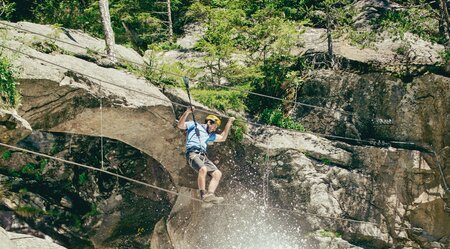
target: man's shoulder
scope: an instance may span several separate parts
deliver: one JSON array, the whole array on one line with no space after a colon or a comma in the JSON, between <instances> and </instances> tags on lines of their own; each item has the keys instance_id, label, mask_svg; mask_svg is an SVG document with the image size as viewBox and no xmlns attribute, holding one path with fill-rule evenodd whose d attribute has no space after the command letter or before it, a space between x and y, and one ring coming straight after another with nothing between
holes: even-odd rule
<instances>
[{"instance_id":1,"label":"man's shoulder","mask_svg":"<svg viewBox=\"0 0 450 249\"><path fill-rule=\"evenodd\" d=\"M194 126L194 122L192 121L188 121L186 122L185 123L186 127L188 130Z\"/></svg>"}]
</instances>

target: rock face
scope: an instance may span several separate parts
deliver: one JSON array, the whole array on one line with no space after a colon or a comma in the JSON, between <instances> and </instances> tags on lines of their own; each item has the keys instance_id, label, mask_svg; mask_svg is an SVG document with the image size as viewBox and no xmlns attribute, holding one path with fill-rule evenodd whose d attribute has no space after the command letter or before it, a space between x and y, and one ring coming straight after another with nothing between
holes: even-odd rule
<instances>
[{"instance_id":1,"label":"rock face","mask_svg":"<svg viewBox=\"0 0 450 249\"><path fill-rule=\"evenodd\" d=\"M14 55L13 65L22 69L18 79L23 101L17 113L4 112L2 124L5 131L2 142L13 144L19 141L20 146L36 151L120 173L139 180L172 189L178 182L179 171L185 164L182 148L182 133L175 128L175 116L170 101L155 87L146 81L116 69L101 67L78 51L71 50L62 43L53 43L51 52L45 51L29 42L42 38L8 28L5 42L6 46L47 61L45 63L20 54L5 51L5 55ZM19 218L34 228L43 231L70 248L103 247L116 248L127 244L137 248L147 247L150 242L148 238L155 224L170 209L172 198L166 195L141 186L134 186L114 178L80 169L70 169L57 162L8 150L3 155L0 169L2 186L10 186L3 191L0 202L2 207L16 212ZM100 41L70 30L71 36L79 41L87 39L93 42L82 44L94 50ZM44 35L52 30L46 26L22 23L13 25L33 26L35 31L43 30ZM30 137L31 129L52 132L48 133L34 132ZM131 59L133 52L128 51L124 57ZM77 57L67 55L74 53Z\"/></svg>"},{"instance_id":2,"label":"rock face","mask_svg":"<svg viewBox=\"0 0 450 249\"><path fill-rule=\"evenodd\" d=\"M93 62L100 65L105 65L105 54L106 52L104 40L92 37L79 30L74 30L43 25L26 22L13 23L1 21L0 24L1 29L6 30L5 35L5 39L12 40L18 40L30 46L43 53L62 53L67 54ZM138 53L121 45L116 45L115 50L119 63L125 63L120 59L128 61L127 63L142 64L145 62Z\"/></svg>"},{"instance_id":3,"label":"rock face","mask_svg":"<svg viewBox=\"0 0 450 249\"><path fill-rule=\"evenodd\" d=\"M186 96L175 90L161 91L146 81L124 72L100 66L102 62L85 51L72 50L60 43L47 44L45 40L33 45L34 36L8 29L4 45L49 61L45 63L19 54L13 64L23 69L19 78L23 101L17 113L3 112L1 123L3 142L16 143L22 147L100 168L181 193L183 196L176 197L113 177L15 151L5 151L0 159L1 209L2 227L20 227L37 236L47 235L70 248L149 248L242 248L438 248L448 248L450 244L450 218L448 194L439 169L441 165L445 181L449 181L449 80L438 72L411 74L407 77L396 78L387 73L370 71L370 60L382 57L371 52L364 53L346 45L336 46L339 55L359 64L361 68L335 71L323 69L315 70L313 77L302 85L298 101L353 113L319 111L308 108L297 108L297 117L309 130L355 138L393 140L409 143L382 143L378 146L332 141L314 135L274 129L249 127L249 133L240 144L230 139L227 143L211 147L210 156L223 172L223 180L216 194L227 197L224 205L207 207L188 197L199 198L195 189L195 172L185 167L183 134L175 126L175 119L184 108L172 106L169 100L186 103ZM433 55L429 57L419 55L414 63L431 65L436 62L436 48L425 45L418 50ZM23 23L14 25L30 26L46 34L53 31L49 27ZM71 31L58 38L81 40L83 35ZM310 49L321 30L310 30ZM379 62L388 65L395 56L384 50L386 61ZM15 217L14 226L4 217ZM179 51L173 58L182 56Z\"/></svg>"},{"instance_id":4,"label":"rock face","mask_svg":"<svg viewBox=\"0 0 450 249\"><path fill-rule=\"evenodd\" d=\"M431 152L434 161L431 166L436 174L440 174L439 165L443 168L446 182L450 182L449 151L450 142L449 127L450 121L448 113L450 109L450 80L446 77L434 74L427 74L415 78L410 82L404 82L397 78L380 73L357 74L341 72L337 74L327 70L318 70L314 77L303 85L299 99L304 102L328 107L337 111L308 110L307 108L299 107L296 115L306 128L317 132L348 137L389 141L399 141L391 145L404 148L414 148ZM351 112L350 114L339 112L339 110Z\"/></svg>"},{"instance_id":5,"label":"rock face","mask_svg":"<svg viewBox=\"0 0 450 249\"><path fill-rule=\"evenodd\" d=\"M29 123L17 114L16 110L0 110L0 130L1 134L0 141L7 144L14 144L27 136L31 133L32 129Z\"/></svg>"},{"instance_id":6,"label":"rock face","mask_svg":"<svg viewBox=\"0 0 450 249\"><path fill-rule=\"evenodd\" d=\"M166 215L170 208L171 199L166 193L158 191L111 176L50 160L13 151L9 159L1 159L0 180L2 186L10 186L3 190L0 205L16 212L17 217L67 246L71 248L107 247L111 248L120 247L127 244L132 244L134 248L143 248L149 245L148 237L157 221ZM104 139L104 155L102 169L129 177L168 189L174 189L169 174L156 160L133 148L119 141ZM89 165L97 165L101 160L100 139L86 136L34 132L33 134L20 142L20 147ZM23 227L6 222L2 225L11 229ZM27 232L35 234L32 230Z\"/></svg>"},{"instance_id":7,"label":"rock face","mask_svg":"<svg viewBox=\"0 0 450 249\"><path fill-rule=\"evenodd\" d=\"M254 129L255 139L246 140L244 148L233 148L231 144L221 148L216 148L211 152L213 160L218 160L226 178L218 193L225 195L227 201L225 205L205 208L202 204L184 197L179 197L168 218L160 221L158 233L153 234L154 247L169 248L160 241L172 241L173 248L193 248L197 245L221 247L231 246L251 248L240 239L242 235L255 245L264 240L255 234L264 234L268 238L278 230L285 236L279 245L273 245L269 248L297 248L323 248L324 243L332 243L331 248L392 248L448 248L450 215L446 208L446 194L441 184L440 177L431 167L432 159L428 154L419 151L391 148L380 148L368 146L353 146L336 142L321 143L322 139L311 135L267 129L258 130ZM323 235L319 230L336 231L344 241ZM185 188L182 193L188 196L197 197L197 193ZM301 233L292 239L289 232L296 229ZM234 234L231 230L236 227L240 227L240 234ZM318 142L322 146L304 148ZM346 160L335 159L341 153ZM284 222L276 223L285 218L294 223ZM263 218L256 215L263 212ZM314 236L309 231L316 231Z\"/></svg>"},{"instance_id":8,"label":"rock face","mask_svg":"<svg viewBox=\"0 0 450 249\"><path fill-rule=\"evenodd\" d=\"M9 249L38 249L42 248L55 249L63 249L66 247L63 247L50 241L23 234L13 233L5 231L4 229L0 227L0 241L2 248Z\"/></svg>"},{"instance_id":9,"label":"rock face","mask_svg":"<svg viewBox=\"0 0 450 249\"><path fill-rule=\"evenodd\" d=\"M13 62L15 66L23 69L19 77L20 89L23 96L22 105L17 113L29 122L32 128L53 131L107 137L119 140L129 144L153 156L164 165L171 165L169 170L174 177L178 176L177 171L185 162L183 155L178 149L182 142L181 134L176 132L174 126L175 118L170 101L155 87L149 83L130 74L113 69L100 67L90 62L75 57L62 54L48 54L42 53L18 41L7 40L7 45L12 48L21 48L23 52L45 60L50 63L43 63L22 55ZM154 144L166 144L173 147L165 149ZM171 150L174 154L166 153Z\"/></svg>"}]
</instances>

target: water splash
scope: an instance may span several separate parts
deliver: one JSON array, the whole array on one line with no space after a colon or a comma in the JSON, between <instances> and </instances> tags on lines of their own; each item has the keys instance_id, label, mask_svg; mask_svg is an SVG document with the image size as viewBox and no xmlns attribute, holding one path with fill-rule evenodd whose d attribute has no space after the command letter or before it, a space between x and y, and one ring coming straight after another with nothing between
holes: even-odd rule
<instances>
[{"instance_id":1,"label":"water splash","mask_svg":"<svg viewBox=\"0 0 450 249\"><path fill-rule=\"evenodd\" d=\"M200 234L198 238L192 241L196 245L190 245L189 248L245 249L259 249L263 248L272 249L308 249L315 248L313 241L305 236L306 230L300 217L267 209L263 206L257 206L257 201L248 193L238 197L235 192L232 196L227 196L227 204L222 206L214 206L210 208L198 210L201 214L196 226L195 227L195 233ZM237 205L229 203L236 203Z\"/></svg>"}]
</instances>

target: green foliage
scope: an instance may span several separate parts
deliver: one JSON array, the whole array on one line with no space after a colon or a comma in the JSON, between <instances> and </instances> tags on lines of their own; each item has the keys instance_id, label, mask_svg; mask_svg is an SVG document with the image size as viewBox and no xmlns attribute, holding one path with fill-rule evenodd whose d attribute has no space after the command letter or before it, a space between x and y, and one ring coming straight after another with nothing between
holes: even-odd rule
<instances>
[{"instance_id":1,"label":"green foliage","mask_svg":"<svg viewBox=\"0 0 450 249\"><path fill-rule=\"evenodd\" d=\"M87 182L88 178L87 174L85 173L87 172L83 172L83 173L79 175L78 183L81 185L83 185Z\"/></svg>"},{"instance_id":2,"label":"green foliage","mask_svg":"<svg viewBox=\"0 0 450 249\"><path fill-rule=\"evenodd\" d=\"M247 127L245 122L244 120L236 119L233 124L232 128L231 129L231 139L234 141L239 143L243 141L244 135L247 131Z\"/></svg>"},{"instance_id":3,"label":"green foliage","mask_svg":"<svg viewBox=\"0 0 450 249\"><path fill-rule=\"evenodd\" d=\"M17 88L18 84L14 76L15 72L10 62L6 57L0 56L0 96L1 94L3 104L8 107L12 107L17 108L20 102L20 96L19 91Z\"/></svg>"},{"instance_id":4,"label":"green foliage","mask_svg":"<svg viewBox=\"0 0 450 249\"><path fill-rule=\"evenodd\" d=\"M39 170L42 171L43 171L45 167L46 167L48 163L48 159L44 159L40 161L39 164Z\"/></svg>"},{"instance_id":5,"label":"green foliage","mask_svg":"<svg viewBox=\"0 0 450 249\"><path fill-rule=\"evenodd\" d=\"M290 93L295 86L292 82L292 78L289 78L297 59L291 55L291 50L298 45L301 28L304 23L298 23L284 19L282 13L272 8L267 8L256 11L251 17L254 22L243 28L243 37L240 41L240 45L252 54L252 66L257 69L257 73L254 73L255 77L249 80L253 91L263 94L274 96L282 98L289 97ZM278 107L280 103L277 101L268 101L264 98L257 96L250 96L246 103L251 113L257 114L266 109L273 109Z\"/></svg>"},{"instance_id":6,"label":"green foliage","mask_svg":"<svg viewBox=\"0 0 450 249\"><path fill-rule=\"evenodd\" d=\"M269 19L276 15L283 20L290 22L300 22L316 27L325 27L330 23L333 30L340 27L347 27L350 35L357 41L363 40L363 47L373 36L357 32L352 26L354 18L357 14L353 6L354 0L274 0L270 1L260 0L249 1L245 0L228 0L224 1L212 0L171 0L172 17L175 35L182 35L184 25L197 22L206 23L211 27L206 35L206 42L214 44L217 39L228 39L228 33L232 33L231 40L236 40L241 35L239 31L235 33L231 32L245 26L250 28L259 22L258 17L264 12ZM164 1L131 0L109 0L113 29L118 43L130 45L141 51L146 50L149 45L168 42L162 47L170 47L168 40L167 16L165 12L167 7ZM98 37L103 37L103 32L97 0L43 0L21 1L4 0L5 5L0 6L1 19L13 18L15 22L23 20L51 24L56 24L69 28L80 29L88 32ZM438 5L432 1L420 0L403 0L397 2L405 7L385 10L378 18L373 20L373 24L382 31L387 29L396 32L402 33L409 31L436 42L444 43L444 36L439 33L438 23L439 17ZM230 29L225 28L231 23Z\"/></svg>"},{"instance_id":7,"label":"green foliage","mask_svg":"<svg viewBox=\"0 0 450 249\"><path fill-rule=\"evenodd\" d=\"M424 1L418 1L421 3L418 8L415 1L405 1L405 8L383 10L378 18L372 20L372 24L380 31L388 31L396 37L402 39L404 38L404 34L408 32L415 34L426 40L443 44L446 42L444 35L439 32L439 22L437 17L436 19L435 11L432 7L431 4Z\"/></svg>"},{"instance_id":8,"label":"green foliage","mask_svg":"<svg viewBox=\"0 0 450 249\"><path fill-rule=\"evenodd\" d=\"M194 1L193 3L188 9L186 13L186 21L191 22L202 22L208 18L209 13L211 10L211 8L209 6L205 5L199 1Z\"/></svg>"},{"instance_id":9,"label":"green foliage","mask_svg":"<svg viewBox=\"0 0 450 249\"><path fill-rule=\"evenodd\" d=\"M7 150L2 153L2 158L5 160L7 160L11 158L12 154L13 153L9 150Z\"/></svg>"},{"instance_id":10,"label":"green foliage","mask_svg":"<svg viewBox=\"0 0 450 249\"><path fill-rule=\"evenodd\" d=\"M70 216L70 224L74 227L79 230L82 228L82 222L81 218L78 215L72 214Z\"/></svg>"},{"instance_id":11,"label":"green foliage","mask_svg":"<svg viewBox=\"0 0 450 249\"><path fill-rule=\"evenodd\" d=\"M98 212L97 207L95 203L92 203L91 206L91 210L82 217L84 219L86 218L95 216L99 214L99 210Z\"/></svg>"},{"instance_id":12,"label":"green foliage","mask_svg":"<svg viewBox=\"0 0 450 249\"><path fill-rule=\"evenodd\" d=\"M35 179L39 181L43 179L42 174L44 170L44 169L48 163L48 161L47 159L43 159L37 164L32 163L28 163L22 167L19 173L23 175L26 175L31 176Z\"/></svg>"},{"instance_id":13,"label":"green foliage","mask_svg":"<svg viewBox=\"0 0 450 249\"><path fill-rule=\"evenodd\" d=\"M26 188L22 188L19 190L19 194L23 194L21 195L28 193L28 189Z\"/></svg>"},{"instance_id":14,"label":"green foliage","mask_svg":"<svg viewBox=\"0 0 450 249\"><path fill-rule=\"evenodd\" d=\"M252 88L255 92L280 98L291 100L295 100L295 93L300 83L300 73L295 71L296 59L295 57L288 55L281 55L277 56L273 56L266 60L264 64L260 65L260 69L263 76L262 78L255 78L251 83ZM250 112L254 114L260 113L265 109L276 109L282 104L279 100L268 101L265 97L250 95L246 102Z\"/></svg>"},{"instance_id":15,"label":"green foliage","mask_svg":"<svg viewBox=\"0 0 450 249\"><path fill-rule=\"evenodd\" d=\"M191 94L194 99L207 106L222 111L233 110L238 112L247 110L243 101L247 95L245 93L235 90L229 90L223 89L225 90L207 89L191 89Z\"/></svg>"},{"instance_id":16,"label":"green foliage","mask_svg":"<svg viewBox=\"0 0 450 249\"><path fill-rule=\"evenodd\" d=\"M116 42L120 44L126 44L135 48L139 51L145 51L150 43L168 42L168 35L167 14L162 13L167 11L167 7L164 1L126 0L110 0L109 5L112 25L115 34ZM103 37L103 31L99 9L98 0L33 0L25 6L31 8L30 14L25 15L17 12L14 14L17 18L26 19L35 22L50 24L56 24L68 28L80 29L102 39ZM173 24L175 32L181 33L181 27L185 22L184 14L189 6L188 1L176 0L172 0L171 4Z\"/></svg>"},{"instance_id":17,"label":"green foliage","mask_svg":"<svg viewBox=\"0 0 450 249\"><path fill-rule=\"evenodd\" d=\"M145 231L145 228L141 227L140 226L137 230L137 236L141 236Z\"/></svg>"},{"instance_id":18,"label":"green foliage","mask_svg":"<svg viewBox=\"0 0 450 249\"><path fill-rule=\"evenodd\" d=\"M283 128L289 129L293 129L299 131L304 132L305 130L304 126L300 123L295 121L291 117L284 115L281 109L265 109L261 114L259 120L267 124L272 125Z\"/></svg>"},{"instance_id":19,"label":"green foliage","mask_svg":"<svg viewBox=\"0 0 450 249\"><path fill-rule=\"evenodd\" d=\"M319 234L321 237L336 238L341 238L342 236L342 234L338 232L324 230L320 230L319 233Z\"/></svg>"},{"instance_id":20,"label":"green foliage","mask_svg":"<svg viewBox=\"0 0 450 249\"><path fill-rule=\"evenodd\" d=\"M151 63L147 65L141 72L142 75L153 84L160 86L173 86L184 87L184 85L181 75L185 75L189 77L194 74L199 70L188 66L180 62L168 63L159 63L155 60L151 59Z\"/></svg>"},{"instance_id":21,"label":"green foliage","mask_svg":"<svg viewBox=\"0 0 450 249\"><path fill-rule=\"evenodd\" d=\"M200 51L205 52L208 56L203 57L205 62L211 73L211 82L220 84L220 81L224 74L224 71L229 64L229 60L232 53L236 51L235 42L235 34L237 33L237 29L244 21L244 13L239 10L233 10L218 8L220 9L205 8L207 19L206 31L203 37L199 40L195 46Z\"/></svg>"},{"instance_id":22,"label":"green foliage","mask_svg":"<svg viewBox=\"0 0 450 249\"><path fill-rule=\"evenodd\" d=\"M149 45L149 49L155 51L165 51L181 49L181 46L177 44L173 43L166 42L162 42L160 43Z\"/></svg>"},{"instance_id":23,"label":"green foliage","mask_svg":"<svg viewBox=\"0 0 450 249\"><path fill-rule=\"evenodd\" d=\"M53 143L51 148L50 150L50 154L53 155L54 155L60 152L64 149L64 145L59 143Z\"/></svg>"},{"instance_id":24,"label":"green foliage","mask_svg":"<svg viewBox=\"0 0 450 249\"><path fill-rule=\"evenodd\" d=\"M375 32L369 31L361 31L353 29L349 29L351 30L347 30L347 37L352 45L357 46L362 49L365 48L373 47L374 44L377 40L377 35Z\"/></svg>"},{"instance_id":25,"label":"green foliage","mask_svg":"<svg viewBox=\"0 0 450 249\"><path fill-rule=\"evenodd\" d=\"M264 76L260 69L258 65L254 65L242 66L237 63L231 62L228 67L224 71L224 76L228 81L230 85L238 85L243 87L247 90L251 90L249 86L252 85L252 82L259 81L263 80ZM248 85L248 87L244 86Z\"/></svg>"},{"instance_id":26,"label":"green foliage","mask_svg":"<svg viewBox=\"0 0 450 249\"><path fill-rule=\"evenodd\" d=\"M263 62L271 56L280 56L289 54L292 48L298 44L301 32L300 27L306 23L304 22L298 23L284 19L279 11L269 8L257 11L251 18L253 23L243 28L244 36L242 43L244 46L252 52L257 52L259 56L256 58Z\"/></svg>"},{"instance_id":27,"label":"green foliage","mask_svg":"<svg viewBox=\"0 0 450 249\"><path fill-rule=\"evenodd\" d=\"M447 64L450 60L450 50L444 50L440 52L440 54L441 60L443 64Z\"/></svg>"},{"instance_id":28,"label":"green foliage","mask_svg":"<svg viewBox=\"0 0 450 249\"><path fill-rule=\"evenodd\" d=\"M34 173L34 172L36 169L36 165L32 163L28 163L22 167L21 172L23 174L29 174Z\"/></svg>"},{"instance_id":29,"label":"green foliage","mask_svg":"<svg viewBox=\"0 0 450 249\"><path fill-rule=\"evenodd\" d=\"M50 41L42 41L34 42L32 43L32 47L38 51L43 53L50 54L55 52L58 53L63 53L62 49L58 47L54 41L52 40Z\"/></svg>"},{"instance_id":30,"label":"green foliage","mask_svg":"<svg viewBox=\"0 0 450 249\"><path fill-rule=\"evenodd\" d=\"M33 206L29 205L23 205L25 206L21 206L15 209L14 211L20 215L26 217L31 217L43 214L45 214L45 211L42 210Z\"/></svg>"},{"instance_id":31,"label":"green foliage","mask_svg":"<svg viewBox=\"0 0 450 249\"><path fill-rule=\"evenodd\" d=\"M15 10L15 7L16 3L11 1L12 0L2 0L0 4L0 18L4 20L8 20L10 19L12 14Z\"/></svg>"}]
</instances>

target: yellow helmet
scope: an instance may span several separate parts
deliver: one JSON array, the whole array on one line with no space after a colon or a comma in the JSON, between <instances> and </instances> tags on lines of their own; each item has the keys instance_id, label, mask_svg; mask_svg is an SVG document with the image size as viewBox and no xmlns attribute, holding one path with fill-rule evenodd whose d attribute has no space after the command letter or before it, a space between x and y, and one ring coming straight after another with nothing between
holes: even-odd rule
<instances>
[{"instance_id":1,"label":"yellow helmet","mask_svg":"<svg viewBox=\"0 0 450 249\"><path fill-rule=\"evenodd\" d=\"M217 124L218 128L221 124L221 120L216 116L211 114L209 115L205 118L205 122L208 122L206 121L210 120Z\"/></svg>"}]
</instances>

